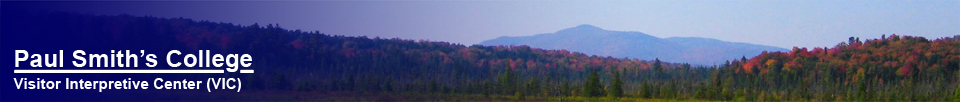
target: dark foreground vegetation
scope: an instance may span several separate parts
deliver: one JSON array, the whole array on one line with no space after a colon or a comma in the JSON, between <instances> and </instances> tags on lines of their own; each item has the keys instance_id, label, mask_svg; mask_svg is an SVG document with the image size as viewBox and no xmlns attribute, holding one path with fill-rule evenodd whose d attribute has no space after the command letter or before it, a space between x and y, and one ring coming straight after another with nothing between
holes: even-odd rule
<instances>
[{"instance_id":1,"label":"dark foreground vegetation","mask_svg":"<svg viewBox=\"0 0 960 102\"><path fill-rule=\"evenodd\" d=\"M275 24L253 24L248 26L177 18L137 17L128 15L110 16L99 16L57 12L5 12L7 16L3 20L3 30L17 29L3 34L29 32L31 37L43 37L68 42L93 42L88 44L104 45L104 49L142 49L150 51L183 50L210 50L215 53L246 53L257 57L253 68L258 72L253 74L227 74L227 76L244 78L245 92L265 94L258 97L284 97L296 100L326 99L334 100L425 100L641 100L821 100L904 101L908 100L927 101L953 101L960 100L957 82L960 65L960 37L929 39L923 37L892 35L862 41L854 37L833 47L795 48L789 52L767 52L751 58L732 59L726 63L714 66L699 66L687 64L590 55L562 50L546 50L524 46L469 46L445 42L359 36L329 35L314 31L286 30Z\"/></svg>"}]
</instances>

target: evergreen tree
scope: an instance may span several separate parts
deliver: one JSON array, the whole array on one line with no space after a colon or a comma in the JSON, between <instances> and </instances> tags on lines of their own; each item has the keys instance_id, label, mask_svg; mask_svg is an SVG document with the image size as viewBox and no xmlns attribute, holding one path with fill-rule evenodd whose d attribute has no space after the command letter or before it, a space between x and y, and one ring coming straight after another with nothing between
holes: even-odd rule
<instances>
[{"instance_id":1,"label":"evergreen tree","mask_svg":"<svg viewBox=\"0 0 960 102\"><path fill-rule=\"evenodd\" d=\"M613 72L613 78L610 87L608 96L618 97L622 97L623 95L623 91L622 84L623 84L620 73L618 70L614 69Z\"/></svg>"},{"instance_id":2,"label":"evergreen tree","mask_svg":"<svg viewBox=\"0 0 960 102\"><path fill-rule=\"evenodd\" d=\"M509 66L507 66L507 67L503 73L499 75L498 76L498 82L500 91L504 91L504 93L510 93L511 91L515 91L514 84L516 79L514 73L513 75L512 68Z\"/></svg>"},{"instance_id":3,"label":"evergreen tree","mask_svg":"<svg viewBox=\"0 0 960 102\"><path fill-rule=\"evenodd\" d=\"M641 88L637 88L640 90L637 90L637 95L642 98L653 98L651 97L652 92L651 94L652 89L650 85L651 84L645 83L644 83L639 87Z\"/></svg>"},{"instance_id":4,"label":"evergreen tree","mask_svg":"<svg viewBox=\"0 0 960 102\"><path fill-rule=\"evenodd\" d=\"M951 101L960 101L960 84L958 84L954 92L952 98L954 99Z\"/></svg>"},{"instance_id":5,"label":"evergreen tree","mask_svg":"<svg viewBox=\"0 0 960 102\"><path fill-rule=\"evenodd\" d=\"M591 71L591 73L587 78L586 82L583 89L583 96L590 97L594 97L603 95L604 92L603 91L602 85L600 81L598 73L599 69L598 69Z\"/></svg>"},{"instance_id":6,"label":"evergreen tree","mask_svg":"<svg viewBox=\"0 0 960 102\"><path fill-rule=\"evenodd\" d=\"M661 77L660 77L662 73L663 75L661 60L660 62L659 58L657 58L654 60L653 69L656 73L655 74L655 78L663 78Z\"/></svg>"}]
</instances>

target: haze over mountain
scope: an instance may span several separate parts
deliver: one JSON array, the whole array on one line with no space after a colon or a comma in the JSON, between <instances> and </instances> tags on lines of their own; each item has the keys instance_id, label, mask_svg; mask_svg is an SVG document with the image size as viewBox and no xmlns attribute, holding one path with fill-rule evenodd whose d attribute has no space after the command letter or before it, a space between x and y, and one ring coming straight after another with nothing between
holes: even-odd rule
<instances>
[{"instance_id":1,"label":"haze over mountain","mask_svg":"<svg viewBox=\"0 0 960 102\"><path fill-rule=\"evenodd\" d=\"M744 57L750 58L759 54L765 51L788 51L788 49L770 46L745 43L723 41L709 38L689 37L680 37L660 38L634 31L612 31L606 30L590 25L583 24L576 27L561 30L554 33L540 34L529 36L510 37L504 36L481 42L480 45L527 45L532 47L548 49L563 49L596 55L605 56L636 58L644 60L651 60L658 58L663 61L673 62L688 63L700 65L710 65L719 64L726 60L737 59Z\"/></svg>"}]
</instances>

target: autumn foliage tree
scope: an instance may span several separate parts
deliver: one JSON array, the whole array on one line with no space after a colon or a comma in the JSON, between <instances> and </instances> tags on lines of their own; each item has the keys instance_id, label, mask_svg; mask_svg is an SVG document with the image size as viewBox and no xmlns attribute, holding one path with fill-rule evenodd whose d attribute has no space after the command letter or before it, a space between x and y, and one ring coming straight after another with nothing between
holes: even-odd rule
<instances>
[{"instance_id":1,"label":"autumn foliage tree","mask_svg":"<svg viewBox=\"0 0 960 102\"><path fill-rule=\"evenodd\" d=\"M209 50L213 53L243 53L257 56L260 61L250 67L259 71L253 74L227 74L222 76L196 75L202 77L233 77L244 78L244 89L261 90L326 92L393 93L416 94L481 94L485 96L505 95L536 96L602 96L606 94L625 97L721 100L815 100L832 101L853 100L876 101L946 101L957 92L958 72L960 68L960 36L929 39L924 37L895 35L883 36L879 39L862 39L853 37L832 47L795 48L788 52L765 52L755 56L749 55L717 65L694 65L665 62L655 59L638 59L591 55L563 50L553 50L534 48L523 45L490 46L470 45L436 41L324 34L319 31L284 30L279 24L262 24L242 25L177 18L140 17L128 15L100 16L60 12L16 12L3 12L7 15L23 15L16 18L5 18L2 24L15 26L3 26L5 34L25 34L17 37L30 38L44 38L57 37L64 42L89 42L84 44L105 46L94 50L129 49L141 49L149 51L180 50ZM70 43L49 48L68 48L81 45ZM602 79L608 79L610 83L606 88ZM34 29L11 29L7 28L38 28ZM598 74L605 71L613 75Z\"/></svg>"},{"instance_id":2,"label":"autumn foliage tree","mask_svg":"<svg viewBox=\"0 0 960 102\"><path fill-rule=\"evenodd\" d=\"M719 71L730 71L722 77L729 77L748 84L737 84L732 88L739 89L752 89L784 94L796 94L800 93L815 94L828 94L828 96L845 96L850 95L847 100L883 100L885 99L865 98L881 95L888 95L893 98L885 100L944 100L949 92L944 86L954 85L958 80L956 76L960 62L960 36L948 37L929 40L924 37L894 35L884 36L880 39L868 39L864 41L857 37L850 37L847 42L840 43L832 48L823 48L819 47L811 49L794 47L791 52L765 52L746 61L733 60L731 64L724 64ZM810 95L794 95L806 97L792 97L795 98L817 98Z\"/></svg>"}]
</instances>

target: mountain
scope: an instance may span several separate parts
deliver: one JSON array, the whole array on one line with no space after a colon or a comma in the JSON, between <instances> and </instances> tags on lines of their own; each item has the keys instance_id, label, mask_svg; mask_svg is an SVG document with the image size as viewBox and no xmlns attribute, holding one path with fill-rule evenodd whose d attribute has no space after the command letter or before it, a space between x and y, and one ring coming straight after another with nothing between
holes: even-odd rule
<instances>
[{"instance_id":1,"label":"mountain","mask_svg":"<svg viewBox=\"0 0 960 102\"><path fill-rule=\"evenodd\" d=\"M590 25L585 24L570 28L561 30L554 33L539 34L531 36L509 37L505 36L481 42L480 45L527 45L533 47L558 50L562 49L596 55L605 56L636 58L644 60L652 60L658 58L663 61L672 62L688 63L702 65L712 65L719 64L726 60L737 59L744 57L753 57L765 51L789 51L786 49L777 47L745 43L721 41L716 39L692 37L682 37L660 38L648 35L644 33L632 31L614 31L606 30Z\"/></svg>"},{"instance_id":2,"label":"mountain","mask_svg":"<svg viewBox=\"0 0 960 102\"><path fill-rule=\"evenodd\" d=\"M559 101L572 99L586 101L669 101L676 100L731 101L780 101L803 100L826 101L945 101L960 99L960 83L960 35L930 40L924 37L893 35L862 41L854 37L831 48L794 48L790 51L762 53L748 59L733 60L718 66L696 67L685 64L594 56L562 50L548 50L526 46L466 46L454 43L379 37L328 35L318 31L308 32L284 29L274 24L239 25L178 18L139 17L127 15L103 16L58 12L33 12L16 11L4 13L0 22L1 27L3 51L28 50L39 53L78 49L94 52L122 49L157 51L180 50L187 54L197 50L208 50L212 53L233 54L251 54L256 59L249 68L256 69L256 73L238 74L43 74L47 78L106 79L124 78L141 79L203 79L215 77L242 78L243 92L214 92L199 94L194 91L163 91L138 90L149 95L131 94L136 92L99 92L95 91L61 92L14 89L10 87L0 92L8 97L24 97L49 95L94 101L142 101L146 99L174 99L190 101L341 101L436 101L431 99L446 101ZM673 49L675 55L696 52L732 53L723 49L759 49L763 46L692 37L658 38L637 32L606 31L596 27L584 26L563 30L555 34L543 34L531 37L502 37L510 40L552 37L567 46L604 45L596 48L617 48L666 53ZM17 101L57 101L64 98L30 98L20 99L2 98ZM0 74L4 78L36 76L25 74ZM149 69L176 69L163 65ZM2 67L9 72L14 67ZM618 46L644 46L632 48ZM628 45L636 43L651 45ZM106 100L97 97L112 97ZM161 60L167 56L159 55Z\"/></svg>"},{"instance_id":3,"label":"mountain","mask_svg":"<svg viewBox=\"0 0 960 102\"><path fill-rule=\"evenodd\" d=\"M308 32L281 28L275 24L240 25L176 18L139 17L130 15L102 16L60 12L5 12L0 24L17 26L2 26L4 37L2 50L26 49L32 51L53 51L65 49L80 49L90 51L106 51L118 49L157 51L180 50L186 54L199 50L208 50L212 53L248 54L257 58L249 68L255 69L257 73L243 74L206 74L176 75L185 78L226 77L243 78L243 90L256 90L322 92L332 92L326 95L310 96L325 98L340 96L339 92L380 93L402 93L406 95L431 94L485 94L502 96L518 94L545 96L572 96L586 80L591 79L598 85L599 77L583 77L588 73L604 73L598 76L609 77L608 73L621 71L624 85L636 85L655 82L664 83L669 79L673 84L690 86L707 79L708 74L717 69L665 62L592 56L577 52L539 49L526 46L485 46L475 45L467 46L454 43L378 37L331 35L314 31ZM138 79L157 78L152 74L122 75L122 77ZM70 78L110 78L121 77L113 74L97 75ZM676 92L691 93L696 90L684 90ZM150 68L162 69L173 67L159 66ZM167 56L159 53L160 61ZM266 95L258 92L246 95ZM39 42L40 44L21 42ZM264 96L252 96L259 99ZM28 62L17 62L26 65ZM163 78L177 78L171 76Z\"/></svg>"}]
</instances>

